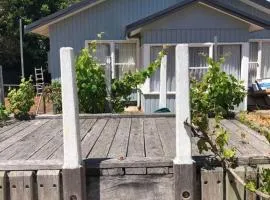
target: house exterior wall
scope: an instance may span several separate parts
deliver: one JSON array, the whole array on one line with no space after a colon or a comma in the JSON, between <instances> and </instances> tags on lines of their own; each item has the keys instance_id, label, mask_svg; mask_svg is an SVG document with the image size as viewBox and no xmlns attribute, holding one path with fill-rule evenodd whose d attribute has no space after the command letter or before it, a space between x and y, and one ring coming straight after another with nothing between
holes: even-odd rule
<instances>
[{"instance_id":1,"label":"house exterior wall","mask_svg":"<svg viewBox=\"0 0 270 200\"><path fill-rule=\"evenodd\" d=\"M53 79L60 79L59 53L59 49L64 46L69 46L74 48L75 52L77 52L85 46L85 40L96 39L99 32L105 32L103 39L120 40L125 39L125 27L129 24L175 4L184 0L108 0L75 15L50 26L49 29L51 51L49 56L50 70ZM218 36L221 41L247 41L250 35L242 27L234 29L225 29L218 24L218 28L210 30L203 27L195 30L191 27L187 28L183 27L180 29L154 30L152 29L145 32L142 39L142 43L167 42L191 42L212 41L214 35ZM236 7L238 9L255 15L265 19L269 19L270 15L257 10L256 9L237 0L226 0L226 3ZM265 31L262 33L256 33L251 36L257 38L263 37L264 38L270 37L269 31ZM212 24L212 20L207 24ZM224 3L224 0L218 0L220 1Z\"/></svg>"},{"instance_id":2,"label":"house exterior wall","mask_svg":"<svg viewBox=\"0 0 270 200\"><path fill-rule=\"evenodd\" d=\"M60 79L59 54L59 48L66 46L74 47L75 52L78 52L85 47L85 41L90 40L97 39L97 34L104 31L103 40L122 40L126 39L125 33L125 29L127 25L182 1L183 0L113 0L106 1L62 21L52 25L49 28L51 50L49 56L50 70L53 79ZM246 42L250 39L265 39L270 38L270 31L260 31L252 33L248 33L248 25L231 17L200 5L196 4L143 28L141 35L141 45L145 44L180 43L198 43L213 42L214 36L217 36L219 42ZM142 94L142 107L145 113L152 113L158 108L159 94ZM225 2L241 10L253 14L258 17L269 19L270 15L257 10L237 0L228 0ZM173 113L175 110L175 94L167 94L167 106ZM218 0L220 1L224 3L224 0Z\"/></svg>"}]
</instances>

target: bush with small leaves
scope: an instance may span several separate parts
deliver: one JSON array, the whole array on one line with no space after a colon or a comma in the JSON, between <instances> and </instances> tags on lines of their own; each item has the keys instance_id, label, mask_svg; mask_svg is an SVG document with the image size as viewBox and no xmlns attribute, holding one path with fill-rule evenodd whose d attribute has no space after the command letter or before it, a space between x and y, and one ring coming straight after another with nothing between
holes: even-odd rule
<instances>
[{"instance_id":1,"label":"bush with small leaves","mask_svg":"<svg viewBox=\"0 0 270 200\"><path fill-rule=\"evenodd\" d=\"M27 80L24 78L21 79L21 82L18 89L10 89L8 95L8 100L10 104L9 107L10 112L13 113L14 113L14 117L20 119L29 119L30 117L29 112L31 108L34 104L35 91L33 86L31 77Z\"/></svg>"}]
</instances>

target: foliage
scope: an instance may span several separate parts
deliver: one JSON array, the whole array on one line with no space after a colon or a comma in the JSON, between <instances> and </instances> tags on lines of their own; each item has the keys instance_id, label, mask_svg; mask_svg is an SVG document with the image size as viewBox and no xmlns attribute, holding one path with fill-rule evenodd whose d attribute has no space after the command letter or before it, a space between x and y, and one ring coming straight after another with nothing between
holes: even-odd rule
<instances>
[{"instance_id":1,"label":"foliage","mask_svg":"<svg viewBox=\"0 0 270 200\"><path fill-rule=\"evenodd\" d=\"M220 126L220 121L224 116L228 115L228 113L234 106L239 104L244 99L245 92L241 82L237 81L235 78L220 71L220 66L223 60L216 62L211 59L208 59L210 67L209 71L204 76L201 82L193 82L191 90L192 120L193 125L190 125L192 131L199 139L197 143L200 153L210 150L220 162L224 170L228 172L246 188L252 192L254 192L258 195L265 198L269 198L270 190L270 169L263 169L261 175L261 186L258 191L255 180L249 180L246 184L232 169L235 165L235 157L236 153L235 148L228 148L229 133ZM208 118L209 114L209 110L215 117L214 124L210 123ZM231 95L230 97L226 97L227 95ZM232 91L228 91L229 88Z\"/></svg>"},{"instance_id":2,"label":"foliage","mask_svg":"<svg viewBox=\"0 0 270 200\"><path fill-rule=\"evenodd\" d=\"M20 66L19 29L19 18L22 18L24 24L28 24L32 22L55 12L63 8L65 8L69 5L74 2L78 2L78 0L12 0L1 0L0 3L0 62L5 68L16 67ZM26 68L25 70L27 75L31 74L35 66L45 66L47 62L47 53L49 49L49 41L47 38L33 34L24 34L24 50L25 64Z\"/></svg>"},{"instance_id":3,"label":"foliage","mask_svg":"<svg viewBox=\"0 0 270 200\"><path fill-rule=\"evenodd\" d=\"M6 121L9 117L9 112L3 104L0 104L0 121Z\"/></svg>"},{"instance_id":4,"label":"foliage","mask_svg":"<svg viewBox=\"0 0 270 200\"><path fill-rule=\"evenodd\" d=\"M233 164L229 161L233 161L236 153L234 148L228 148L229 134L227 131L220 126L220 121L223 117L228 115L229 111L240 104L243 100L245 96L245 91L241 81L239 81L231 75L227 75L226 73L222 71L220 67L224 60L223 58L218 61L214 61L212 58L208 58L209 69L200 82L194 80L192 81L191 94L191 106L192 122L203 134L199 136L200 138L197 144L200 152L211 150L217 157L222 163L224 168L229 167ZM215 122L211 127L211 131L209 128L209 121L208 117L210 112L215 118Z\"/></svg>"},{"instance_id":5,"label":"foliage","mask_svg":"<svg viewBox=\"0 0 270 200\"><path fill-rule=\"evenodd\" d=\"M118 80L114 80L112 86L112 96L111 98L113 106L114 112L120 112L124 111L125 103L130 99L128 99L131 94L133 89L137 88L137 86L143 84L147 78L150 78L156 71L160 66L162 57L164 56L165 52L166 51L161 51L158 56L157 59L146 68L142 70L138 71L134 73L126 73L122 79Z\"/></svg>"},{"instance_id":6,"label":"foliage","mask_svg":"<svg viewBox=\"0 0 270 200\"><path fill-rule=\"evenodd\" d=\"M14 115L17 118L22 119L29 118L29 114L28 113L30 110L31 106L35 105L34 104L34 100L35 94L34 88L32 84L32 80L30 76L29 80L27 80L24 78L22 78L21 82L18 89L10 89L8 95L8 99L10 104L9 109Z\"/></svg>"},{"instance_id":7,"label":"foliage","mask_svg":"<svg viewBox=\"0 0 270 200\"><path fill-rule=\"evenodd\" d=\"M89 49L83 49L80 53L76 60L76 72L78 92L79 102L79 107L81 112L90 113L100 113L104 112L106 100L107 95L106 90L105 73L103 68L98 63L94 56L95 49L94 45L90 45Z\"/></svg>"},{"instance_id":8,"label":"foliage","mask_svg":"<svg viewBox=\"0 0 270 200\"><path fill-rule=\"evenodd\" d=\"M202 81L199 82L195 81L192 82L191 96L192 96L191 100L192 108L192 116L198 116L202 122L206 120L206 116L199 115L204 113L208 115L209 113L213 114L217 114L223 116L228 116L230 111L234 109L234 107L239 105L243 100L246 94L245 88L242 83L242 81L238 81L235 77L231 75L227 75L226 73L221 70L221 66L225 59L221 59L216 62L212 59L208 58L209 69L207 73L203 77Z\"/></svg>"},{"instance_id":9,"label":"foliage","mask_svg":"<svg viewBox=\"0 0 270 200\"><path fill-rule=\"evenodd\" d=\"M78 92L79 102L80 111L87 113L103 113L105 110L106 102L111 102L113 111L118 113L123 111L129 96L131 95L133 89L137 88L139 85L144 83L146 79L150 77L159 67L164 54L163 50L159 55L158 58L146 68L142 70L138 71L134 73L128 73L124 74L123 78L118 80L112 80L112 84L111 88L106 88L105 73L104 69L98 62L95 57L96 46L96 42L93 42L89 47L89 49L83 49L80 53L76 60L76 71ZM111 96L107 98L107 90L111 91Z\"/></svg>"},{"instance_id":10,"label":"foliage","mask_svg":"<svg viewBox=\"0 0 270 200\"><path fill-rule=\"evenodd\" d=\"M52 81L52 84L45 87L44 90L44 94L47 100L47 101L52 103L55 111L57 113L62 113L62 102L61 89L61 85L60 81Z\"/></svg>"},{"instance_id":11,"label":"foliage","mask_svg":"<svg viewBox=\"0 0 270 200\"><path fill-rule=\"evenodd\" d=\"M268 194L269 196L270 194L270 169L262 169L262 173L260 175L261 183L261 187L258 189L264 193Z\"/></svg>"}]
</instances>

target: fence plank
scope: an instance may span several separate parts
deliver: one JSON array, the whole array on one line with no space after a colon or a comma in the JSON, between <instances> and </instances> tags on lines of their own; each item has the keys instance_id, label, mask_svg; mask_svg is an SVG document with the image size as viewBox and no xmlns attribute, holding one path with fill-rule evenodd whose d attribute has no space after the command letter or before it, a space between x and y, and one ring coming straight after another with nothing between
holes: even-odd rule
<instances>
[{"instance_id":1,"label":"fence plank","mask_svg":"<svg viewBox=\"0 0 270 200\"><path fill-rule=\"evenodd\" d=\"M15 200L34 200L34 191L33 176L33 172L31 171L13 171L8 174L9 178L10 186L10 199Z\"/></svg>"},{"instance_id":2,"label":"fence plank","mask_svg":"<svg viewBox=\"0 0 270 200\"><path fill-rule=\"evenodd\" d=\"M37 182L38 196L38 200L60 200L61 196L60 191L61 184L60 186L60 171L58 170L41 170L37 172Z\"/></svg>"},{"instance_id":3,"label":"fence plank","mask_svg":"<svg viewBox=\"0 0 270 200\"><path fill-rule=\"evenodd\" d=\"M201 172L201 190L202 200L223 200L223 169L221 168L217 168L214 170L208 170L202 169Z\"/></svg>"},{"instance_id":4,"label":"fence plank","mask_svg":"<svg viewBox=\"0 0 270 200\"><path fill-rule=\"evenodd\" d=\"M269 169L270 167L270 165L259 165L257 166L258 168L259 173L261 173L263 169ZM259 180L259 184L261 187L261 179L260 181L261 177L259 176L258 176ZM268 200L265 198L260 197L259 199L262 200Z\"/></svg>"},{"instance_id":5,"label":"fence plank","mask_svg":"<svg viewBox=\"0 0 270 200\"><path fill-rule=\"evenodd\" d=\"M233 176L228 173L227 172L226 179L226 199L229 200L244 200L245 195L245 190L244 186L243 186L238 182L237 181ZM245 168L243 167L239 167L234 170L238 176L242 178L244 181L245 177Z\"/></svg>"},{"instance_id":6,"label":"fence plank","mask_svg":"<svg viewBox=\"0 0 270 200\"><path fill-rule=\"evenodd\" d=\"M246 167L246 174L245 181L247 182L252 180L253 181L257 182L257 169L255 168L250 167ZM256 196L257 196L254 192L250 192L250 191L246 189L246 200L256 200Z\"/></svg>"},{"instance_id":7,"label":"fence plank","mask_svg":"<svg viewBox=\"0 0 270 200\"><path fill-rule=\"evenodd\" d=\"M0 200L6 200L7 195L6 193L7 189L6 186L7 188L6 182L7 184L6 172L4 171L0 171Z\"/></svg>"}]
</instances>

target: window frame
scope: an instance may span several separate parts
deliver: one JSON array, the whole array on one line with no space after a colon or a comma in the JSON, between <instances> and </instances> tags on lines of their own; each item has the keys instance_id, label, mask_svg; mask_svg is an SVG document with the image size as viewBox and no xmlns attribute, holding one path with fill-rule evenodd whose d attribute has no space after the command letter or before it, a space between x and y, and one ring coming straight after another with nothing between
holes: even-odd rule
<instances>
[{"instance_id":1,"label":"window frame","mask_svg":"<svg viewBox=\"0 0 270 200\"><path fill-rule=\"evenodd\" d=\"M142 63L144 67L148 66L150 63L150 55L151 47L154 46L175 46L182 43L157 43L153 44L143 44L142 47L142 52L143 54L142 59L143 57ZM214 54L214 47L215 43L211 42L206 42L208 43L187 43L188 45L188 47L209 47L209 57L212 58L214 57L213 52ZM148 78L145 83L141 88L143 94L148 95L158 95L161 93L159 92L151 92L150 83L150 78ZM241 45L241 52L245 42L218 42L218 45ZM189 69L207 69L210 67L189 67ZM167 91L167 94L170 95L174 95L177 93L175 92L171 92ZM241 55L241 71L242 69L242 59L243 55Z\"/></svg>"},{"instance_id":2,"label":"window frame","mask_svg":"<svg viewBox=\"0 0 270 200\"><path fill-rule=\"evenodd\" d=\"M139 39L130 39L126 40L85 40L85 48L89 48L88 47L91 42L95 42L98 44L109 44L110 48L110 55L112 71L112 78L114 78L116 77L115 73L116 69L116 66L123 65L130 65L131 63L116 63L115 60L116 57L115 52L115 45L118 44L135 44L136 46L136 63L132 63L133 64L135 65L135 69L138 69L140 64L140 44Z\"/></svg>"}]
</instances>

